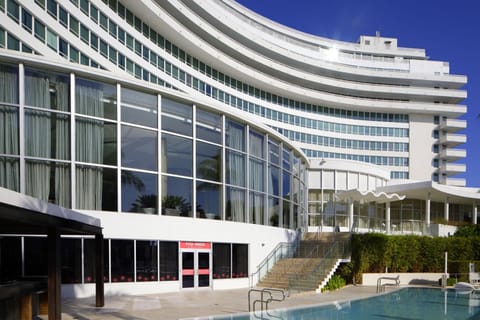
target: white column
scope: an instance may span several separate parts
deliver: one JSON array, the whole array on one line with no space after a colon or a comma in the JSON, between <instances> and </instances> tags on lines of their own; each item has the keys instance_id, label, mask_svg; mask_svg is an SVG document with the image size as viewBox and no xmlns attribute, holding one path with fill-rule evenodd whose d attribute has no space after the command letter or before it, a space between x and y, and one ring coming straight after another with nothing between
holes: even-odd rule
<instances>
[{"instance_id":1,"label":"white column","mask_svg":"<svg viewBox=\"0 0 480 320\"><path fill-rule=\"evenodd\" d=\"M385 210L386 218L386 233L389 234L391 233L390 227L391 225L390 206L390 202L386 202L385 206L386 206Z\"/></svg>"},{"instance_id":2,"label":"white column","mask_svg":"<svg viewBox=\"0 0 480 320\"><path fill-rule=\"evenodd\" d=\"M473 206L473 212L472 223L476 225L477 223L477 205L474 201Z\"/></svg>"},{"instance_id":3,"label":"white column","mask_svg":"<svg viewBox=\"0 0 480 320\"><path fill-rule=\"evenodd\" d=\"M350 198L348 201L348 206L349 222L349 230L352 231L354 220L354 203L353 199Z\"/></svg>"},{"instance_id":4,"label":"white column","mask_svg":"<svg viewBox=\"0 0 480 320\"><path fill-rule=\"evenodd\" d=\"M449 200L448 196L445 200L444 207L444 215L445 223L448 223L449 217Z\"/></svg>"},{"instance_id":5,"label":"white column","mask_svg":"<svg viewBox=\"0 0 480 320\"><path fill-rule=\"evenodd\" d=\"M431 197L430 193L428 193L426 203L426 225L429 226L430 224L430 197Z\"/></svg>"}]
</instances>

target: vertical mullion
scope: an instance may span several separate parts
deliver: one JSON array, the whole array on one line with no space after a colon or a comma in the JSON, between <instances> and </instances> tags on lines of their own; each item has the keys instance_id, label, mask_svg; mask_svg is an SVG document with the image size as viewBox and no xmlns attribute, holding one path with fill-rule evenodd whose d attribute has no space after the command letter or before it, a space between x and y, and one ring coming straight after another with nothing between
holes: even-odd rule
<instances>
[{"instance_id":1,"label":"vertical mullion","mask_svg":"<svg viewBox=\"0 0 480 320\"><path fill-rule=\"evenodd\" d=\"M71 184L71 208L76 210L76 174L75 170L76 152L76 124L75 120L76 106L75 92L76 86L75 76L73 72L70 75L70 161L70 166L71 170L70 174ZM83 240L82 243L83 246ZM82 275L83 278L83 272Z\"/></svg>"},{"instance_id":2,"label":"vertical mullion","mask_svg":"<svg viewBox=\"0 0 480 320\"><path fill-rule=\"evenodd\" d=\"M245 208L246 212L246 223L250 223L250 152L249 148L250 144L250 140L249 136L250 132L250 126L246 124L246 130L245 134L246 140L246 165L246 186L245 184L246 190L246 199L245 204L246 204Z\"/></svg>"},{"instance_id":3,"label":"vertical mullion","mask_svg":"<svg viewBox=\"0 0 480 320\"><path fill-rule=\"evenodd\" d=\"M222 220L226 220L226 172L227 168L226 157L226 150L225 144L226 142L225 115L222 115L222 156L221 154L222 162L221 164L222 168L222 175L221 180L222 178L221 191L221 197L222 201L221 208L222 212L221 217Z\"/></svg>"},{"instance_id":4,"label":"vertical mullion","mask_svg":"<svg viewBox=\"0 0 480 320\"><path fill-rule=\"evenodd\" d=\"M20 178L19 176L20 193L25 194L26 190L25 181L25 123L25 107L24 109L25 101L25 84L24 65L19 63L18 73L19 77L18 91L19 89L19 149L20 159L19 164Z\"/></svg>"},{"instance_id":5,"label":"vertical mullion","mask_svg":"<svg viewBox=\"0 0 480 320\"><path fill-rule=\"evenodd\" d=\"M161 114L162 96L158 94L157 99L157 155L157 170L158 174L157 183L157 190L158 194L157 201L157 206L158 210L156 214L161 215L162 210L161 206L162 200L161 202L162 194L162 161L163 153L161 139L162 141L161 122Z\"/></svg>"},{"instance_id":6,"label":"vertical mullion","mask_svg":"<svg viewBox=\"0 0 480 320\"><path fill-rule=\"evenodd\" d=\"M121 189L122 191L121 184L121 151L122 148L121 139L122 141L121 132L121 88L120 84L117 84L117 212L121 212L122 209L121 204Z\"/></svg>"},{"instance_id":7,"label":"vertical mullion","mask_svg":"<svg viewBox=\"0 0 480 320\"><path fill-rule=\"evenodd\" d=\"M192 201L193 217L195 220L197 217L197 213L196 206L197 200L196 179L197 176L196 171L196 159L197 155L196 150L196 106L197 105L193 104L192 109L192 132L193 154L192 158L193 178L193 197Z\"/></svg>"}]
</instances>

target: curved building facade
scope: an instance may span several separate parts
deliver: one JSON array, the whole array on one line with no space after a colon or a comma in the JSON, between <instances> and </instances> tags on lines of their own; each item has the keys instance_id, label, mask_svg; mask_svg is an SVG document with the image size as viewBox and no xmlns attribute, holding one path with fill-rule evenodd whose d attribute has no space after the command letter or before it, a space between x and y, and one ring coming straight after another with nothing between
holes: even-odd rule
<instances>
[{"instance_id":1,"label":"curved building facade","mask_svg":"<svg viewBox=\"0 0 480 320\"><path fill-rule=\"evenodd\" d=\"M136 293L169 291L193 287L229 288L249 286L248 277L279 242L293 242L302 231L345 230L428 233L434 221L476 222L478 189L464 188L466 182L453 176L467 170L461 162L467 152L459 147L467 138L458 132L467 126L463 119L466 76L450 74L448 62L428 60L424 50L398 47L396 38L361 36L358 43L348 43L310 35L279 25L229 0L145 0L133 2L113 0L0 0L0 120L3 134L0 138L0 187L99 218L104 229L106 291ZM65 238L63 242L65 267L63 276L65 295L91 295L93 287L90 238ZM21 271L29 275L45 268L27 254L41 251L42 241L26 237L11 241L23 253Z\"/></svg>"}]
</instances>

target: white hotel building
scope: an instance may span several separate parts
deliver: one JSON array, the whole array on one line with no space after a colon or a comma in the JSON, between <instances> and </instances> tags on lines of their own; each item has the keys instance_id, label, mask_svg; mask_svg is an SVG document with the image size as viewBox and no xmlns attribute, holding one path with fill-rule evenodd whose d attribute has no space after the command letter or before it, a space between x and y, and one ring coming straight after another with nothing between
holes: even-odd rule
<instances>
[{"instance_id":1,"label":"white hotel building","mask_svg":"<svg viewBox=\"0 0 480 320\"><path fill-rule=\"evenodd\" d=\"M141 293L174 291L190 288L210 287L214 289L246 287L260 262L281 242L294 242L301 232L347 231L437 235L455 231L453 225L476 222L480 190L466 187L465 180L454 177L467 170L464 164L466 135L458 133L468 125L460 117L465 114L466 76L449 74L449 62L429 60L424 50L398 47L396 38L361 36L358 43L343 42L302 33L266 19L230 0L0 0L0 204L27 208L29 203L48 203L100 219L105 241L105 293ZM64 236L61 243L63 295L87 296L93 293L92 238ZM46 238L10 236L8 230L0 227L2 253L12 258L0 270L0 281L47 272L42 254Z\"/></svg>"}]
</instances>

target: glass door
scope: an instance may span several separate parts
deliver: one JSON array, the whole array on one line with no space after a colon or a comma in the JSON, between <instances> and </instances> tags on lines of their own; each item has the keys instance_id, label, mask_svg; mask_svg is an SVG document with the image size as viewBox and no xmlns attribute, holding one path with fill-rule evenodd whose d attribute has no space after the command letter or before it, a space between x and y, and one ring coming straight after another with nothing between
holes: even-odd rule
<instances>
[{"instance_id":1,"label":"glass door","mask_svg":"<svg viewBox=\"0 0 480 320\"><path fill-rule=\"evenodd\" d=\"M210 267L210 252L204 252L195 250L187 251L182 251L181 256L181 266L182 284L182 288L195 288L210 287L211 268Z\"/></svg>"}]
</instances>

